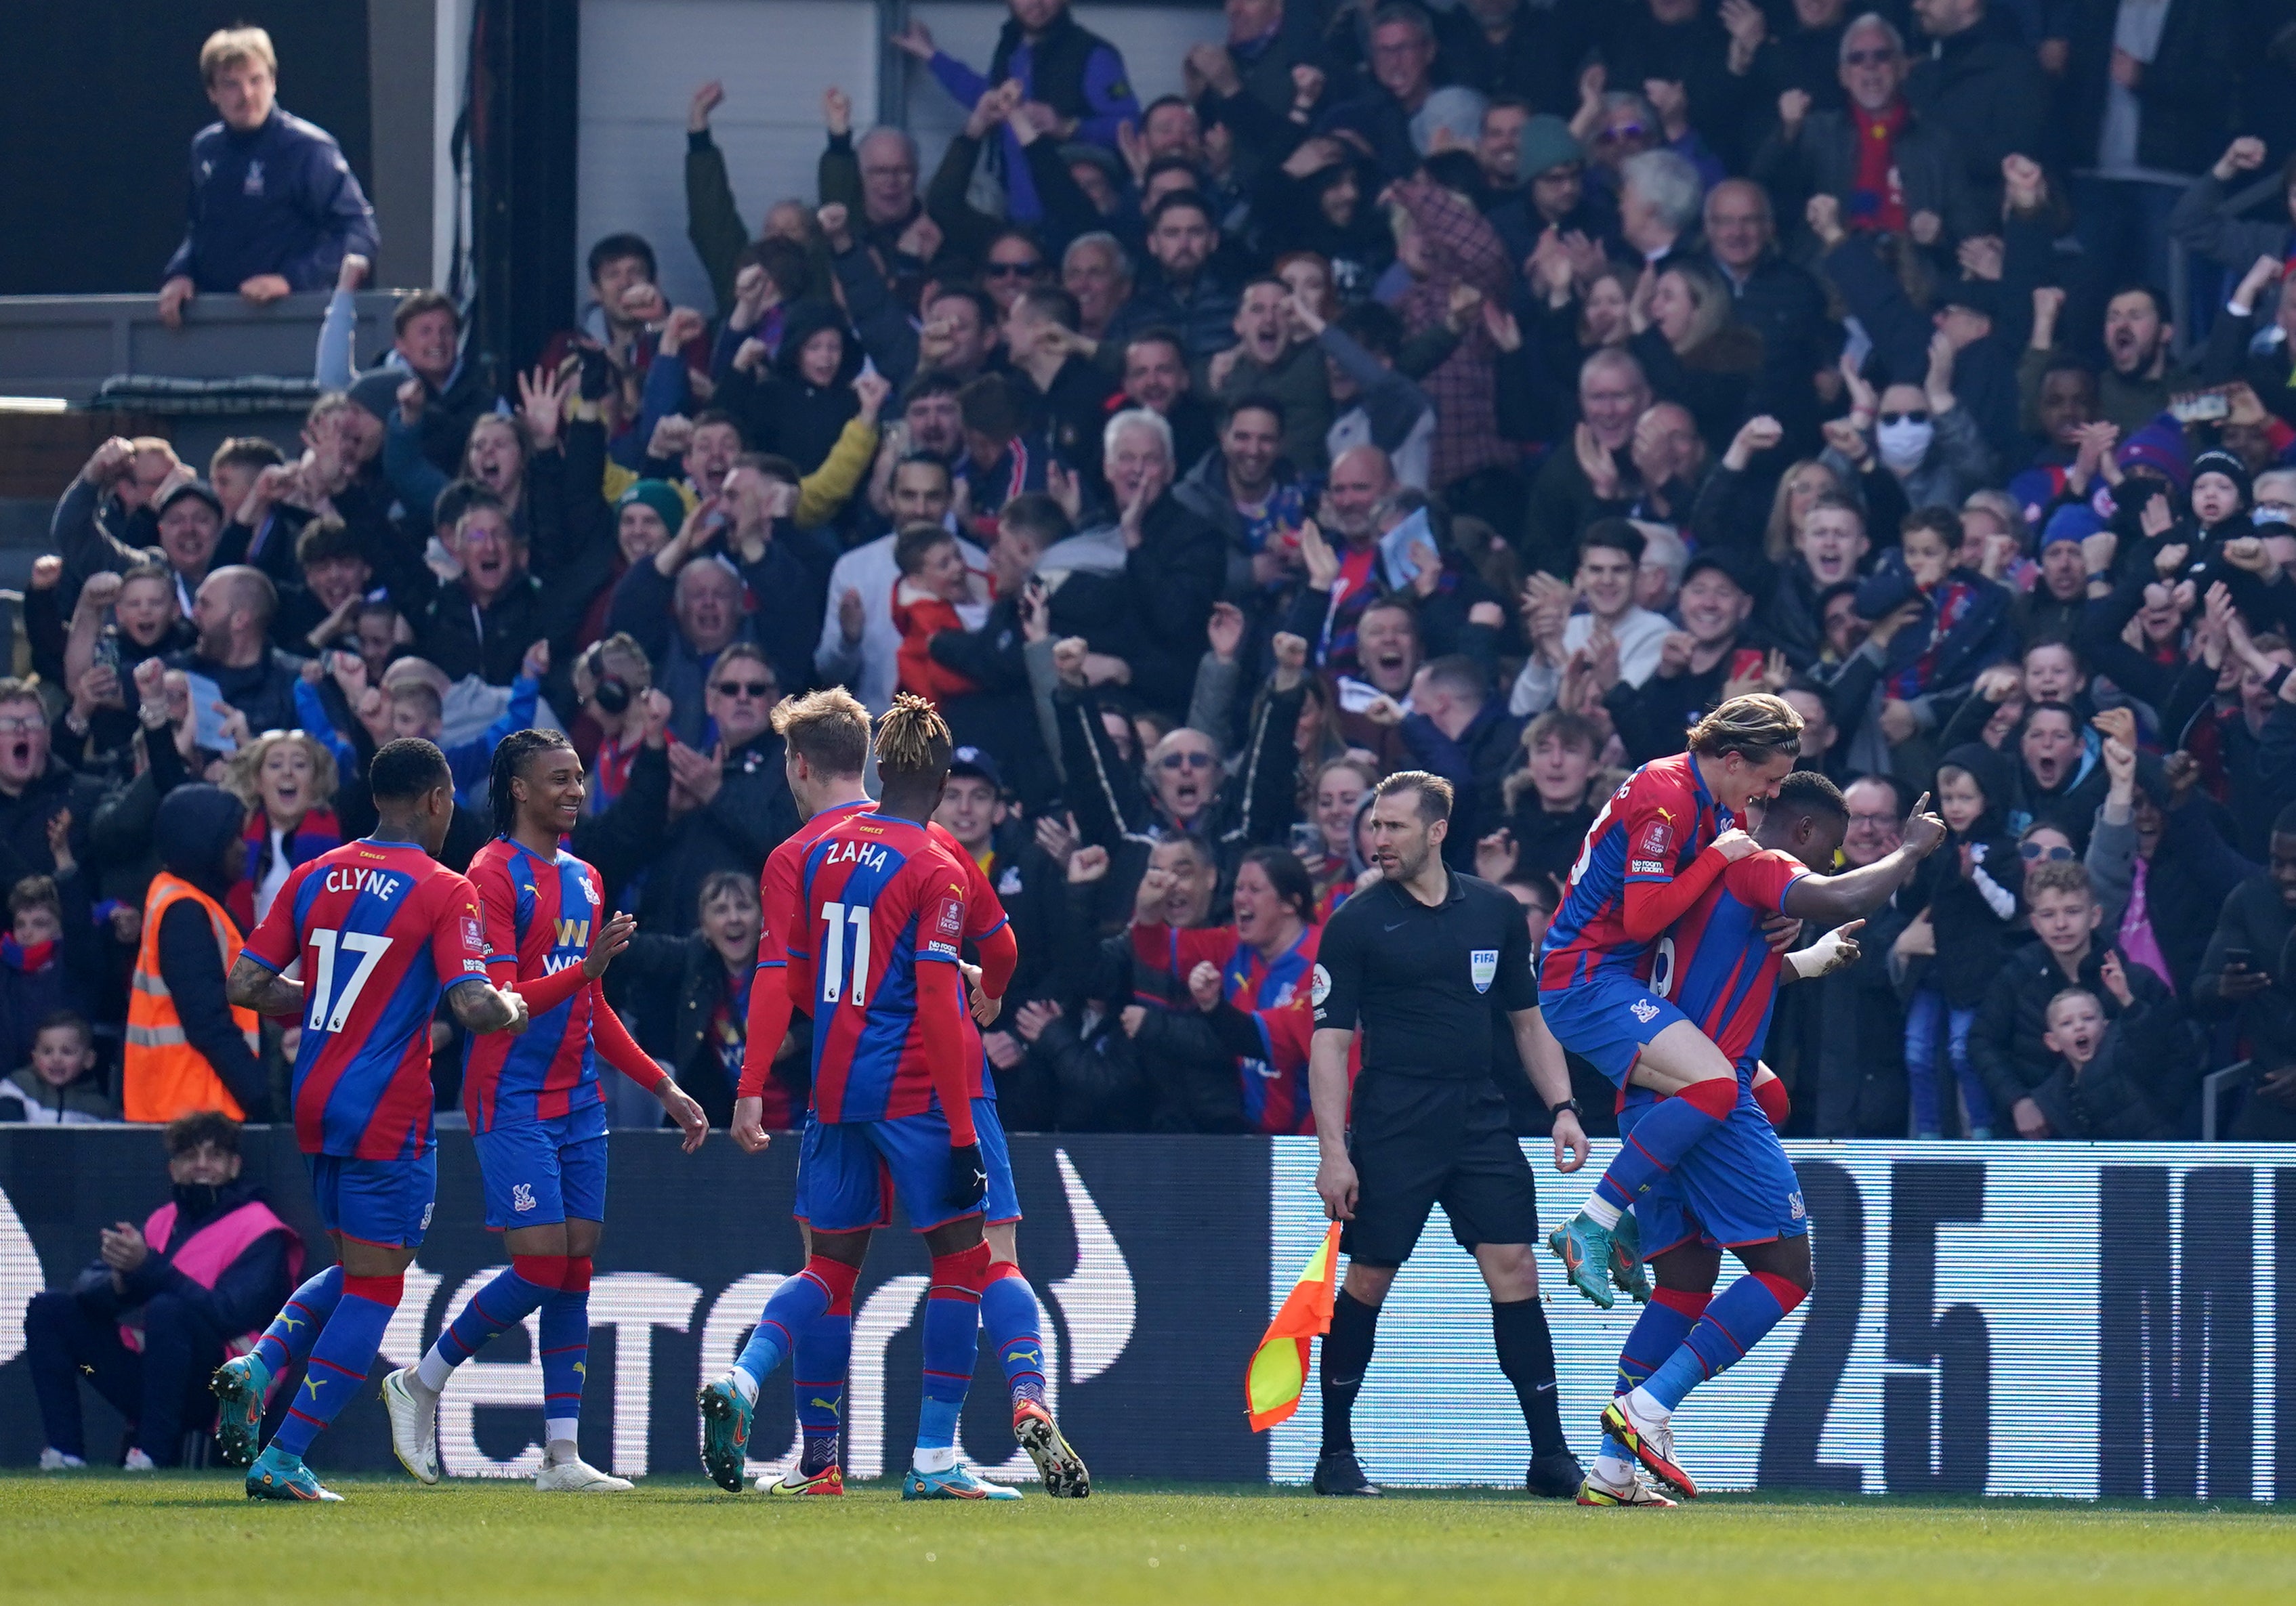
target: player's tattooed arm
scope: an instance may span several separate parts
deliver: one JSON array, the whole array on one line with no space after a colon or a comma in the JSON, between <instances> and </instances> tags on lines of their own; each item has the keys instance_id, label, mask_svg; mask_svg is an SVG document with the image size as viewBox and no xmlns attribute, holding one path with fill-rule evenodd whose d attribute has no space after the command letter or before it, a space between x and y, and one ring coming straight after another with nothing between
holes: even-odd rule
<instances>
[{"instance_id":1,"label":"player's tattooed arm","mask_svg":"<svg viewBox=\"0 0 2296 1606\"><path fill-rule=\"evenodd\" d=\"M267 1017L299 1017L304 1008L304 989L301 982L289 979L243 954L236 961L227 979L226 992L229 1004Z\"/></svg>"},{"instance_id":2,"label":"player's tattooed arm","mask_svg":"<svg viewBox=\"0 0 2296 1606\"><path fill-rule=\"evenodd\" d=\"M470 1032L482 1034L508 1029L513 1036L524 1030L529 1020L526 1001L514 992L482 984L454 986L447 994L450 1008L459 1022Z\"/></svg>"}]
</instances>

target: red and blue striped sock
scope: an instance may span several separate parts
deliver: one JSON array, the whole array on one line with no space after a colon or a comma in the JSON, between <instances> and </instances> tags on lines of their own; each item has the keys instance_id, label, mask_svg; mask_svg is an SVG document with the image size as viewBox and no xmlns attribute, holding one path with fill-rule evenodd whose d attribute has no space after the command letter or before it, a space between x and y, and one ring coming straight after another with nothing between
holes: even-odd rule
<instances>
[{"instance_id":1,"label":"red and blue striped sock","mask_svg":"<svg viewBox=\"0 0 2296 1606\"><path fill-rule=\"evenodd\" d=\"M784 1280L768 1299L756 1325L734 1364L735 1382L753 1403L761 1381L772 1374L796 1348L797 1334L840 1300L849 1303L858 1269L815 1254L801 1272Z\"/></svg>"},{"instance_id":2,"label":"red and blue striped sock","mask_svg":"<svg viewBox=\"0 0 2296 1606\"><path fill-rule=\"evenodd\" d=\"M306 1376L270 1446L300 1459L311 1443L365 1383L392 1314L403 1295L403 1275L384 1277L345 1275L337 1304L310 1353Z\"/></svg>"},{"instance_id":3,"label":"red and blue striped sock","mask_svg":"<svg viewBox=\"0 0 2296 1606\"><path fill-rule=\"evenodd\" d=\"M544 1379L545 1436L551 1445L572 1444L578 1441L581 1399L586 1370L587 1340L589 1332L588 1298L594 1267L591 1257L566 1257L561 1285L545 1295L540 1306L538 1348Z\"/></svg>"},{"instance_id":4,"label":"red and blue striped sock","mask_svg":"<svg viewBox=\"0 0 2296 1606\"><path fill-rule=\"evenodd\" d=\"M840 1459L842 1413L851 1349L851 1278L850 1274L825 1310L799 1329L792 1356L792 1381L796 1414L801 1434L800 1477L812 1477L837 1464Z\"/></svg>"},{"instance_id":5,"label":"red and blue striped sock","mask_svg":"<svg viewBox=\"0 0 2296 1606\"><path fill-rule=\"evenodd\" d=\"M308 1356L341 1295L344 1279L341 1266L335 1264L308 1279L292 1293L251 1351L263 1363L274 1379L283 1375L291 1364Z\"/></svg>"},{"instance_id":6,"label":"red and blue striped sock","mask_svg":"<svg viewBox=\"0 0 2296 1606\"><path fill-rule=\"evenodd\" d=\"M923 1323L922 1398L914 1464L919 1471L947 1471L955 1465L955 1436L964 1402L978 1357L979 1323L981 1290L991 1263L991 1251L984 1241L960 1253L935 1257L931 1263L931 1281Z\"/></svg>"},{"instance_id":7,"label":"red and blue striped sock","mask_svg":"<svg viewBox=\"0 0 2296 1606\"><path fill-rule=\"evenodd\" d=\"M1011 1397L1016 1404L1023 1398L1041 1403L1045 1393L1044 1359L1040 1330L1042 1315L1037 1296L1015 1264L1004 1263L993 1266L980 1297L980 1311L981 1328L1004 1370Z\"/></svg>"},{"instance_id":8,"label":"red and blue striped sock","mask_svg":"<svg viewBox=\"0 0 2296 1606\"><path fill-rule=\"evenodd\" d=\"M1637 1195L1677 1164L1681 1158L1719 1127L1736 1104L1739 1089L1735 1078L1718 1078L1697 1083L1652 1105L1632 1127L1597 1185L1594 1195L1621 1212L1633 1205Z\"/></svg>"},{"instance_id":9,"label":"red and blue striped sock","mask_svg":"<svg viewBox=\"0 0 2296 1606\"><path fill-rule=\"evenodd\" d=\"M500 1273L470 1299L443 1331L417 1366L417 1376L423 1386L434 1393L442 1391L454 1370L501 1332L521 1322L560 1289L566 1274L567 1256L513 1255L512 1266Z\"/></svg>"},{"instance_id":10,"label":"red and blue striped sock","mask_svg":"<svg viewBox=\"0 0 2296 1606\"><path fill-rule=\"evenodd\" d=\"M1807 1291L1774 1274L1753 1272L1742 1276L1713 1300L1684 1342L1641 1386L1649 1397L1671 1412L1693 1388L1732 1366L1803 1300Z\"/></svg>"},{"instance_id":11,"label":"red and blue striped sock","mask_svg":"<svg viewBox=\"0 0 2296 1606\"><path fill-rule=\"evenodd\" d=\"M1688 1292L1661 1287L1654 1291L1629 1332L1620 1355L1613 1393L1615 1398L1644 1383L1661 1363L1677 1352L1703 1314L1712 1297L1707 1292ZM1631 1463L1632 1453L1611 1436L1603 1436L1601 1454Z\"/></svg>"}]
</instances>

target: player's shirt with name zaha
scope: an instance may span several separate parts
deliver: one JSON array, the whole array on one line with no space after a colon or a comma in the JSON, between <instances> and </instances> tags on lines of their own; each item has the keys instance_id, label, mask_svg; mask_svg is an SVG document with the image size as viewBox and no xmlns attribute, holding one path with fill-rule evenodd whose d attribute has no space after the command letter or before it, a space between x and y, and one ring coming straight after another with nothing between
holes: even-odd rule
<instances>
[{"instance_id":1,"label":"player's shirt with name zaha","mask_svg":"<svg viewBox=\"0 0 2296 1606\"><path fill-rule=\"evenodd\" d=\"M1738 1068L1742 1086L1749 1086L1764 1047L1777 996L1783 955L1769 947L1761 927L1764 920L1781 912L1789 888L1811 872L1800 860L1779 849L1765 849L1732 863L1652 948L1636 972L1653 995L1669 999Z\"/></svg>"},{"instance_id":2,"label":"player's shirt with name zaha","mask_svg":"<svg viewBox=\"0 0 2296 1606\"><path fill-rule=\"evenodd\" d=\"M546 860L514 840L499 837L485 845L472 861L468 877L479 894L486 922L492 979L500 986L543 978L584 963L595 925L605 918L600 878L593 867L562 849ZM592 1037L594 990L583 984L567 1000L533 1017L523 1034L473 1034L466 1045L463 1103L472 1132L562 1117L604 1104Z\"/></svg>"},{"instance_id":3,"label":"player's shirt with name zaha","mask_svg":"<svg viewBox=\"0 0 2296 1606\"><path fill-rule=\"evenodd\" d=\"M822 835L841 822L875 808L872 801L862 799L823 809L813 815L770 854L760 879L761 933L758 970L784 970L788 963L790 933L805 925L801 883L807 855ZM983 940L1008 923L1008 915L978 863L955 837L937 823L928 823L927 833L964 877L966 909L964 938L968 943ZM978 1053L978 1033L968 1015L964 1028L972 1041L968 1064L978 1061L981 1068L973 1077L975 1096L995 1096L988 1074L985 1056Z\"/></svg>"},{"instance_id":4,"label":"player's shirt with name zaha","mask_svg":"<svg viewBox=\"0 0 2296 1606\"><path fill-rule=\"evenodd\" d=\"M431 1141L430 1021L444 990L466 982L487 984L488 950L479 895L467 880L439 864L417 844L359 840L296 867L243 950L245 955L280 973L299 961L306 1001L291 1086L298 1143L305 1152L359 1159L414 1159L427 1152Z\"/></svg>"},{"instance_id":5,"label":"player's shirt with name zaha","mask_svg":"<svg viewBox=\"0 0 2296 1606\"><path fill-rule=\"evenodd\" d=\"M804 924L789 934L789 958L811 963L812 996L797 1001L813 1014L813 1087L816 1118L832 1124L898 1118L939 1109L922 1038L919 998L924 987L954 988L957 1013L964 1012L963 979L957 966L967 919L967 879L922 824L876 813L857 811L831 826L807 850L800 884Z\"/></svg>"},{"instance_id":6,"label":"player's shirt with name zaha","mask_svg":"<svg viewBox=\"0 0 2296 1606\"><path fill-rule=\"evenodd\" d=\"M1692 755L1685 753L1652 761L1637 769L1605 803L1590 827L1543 946L1539 982L1543 988L1567 988L1596 971L1635 968L1645 959L1651 945L1628 937L1625 895L1628 885L1669 883L1734 822L1729 811L1719 807L1703 782Z\"/></svg>"}]
</instances>

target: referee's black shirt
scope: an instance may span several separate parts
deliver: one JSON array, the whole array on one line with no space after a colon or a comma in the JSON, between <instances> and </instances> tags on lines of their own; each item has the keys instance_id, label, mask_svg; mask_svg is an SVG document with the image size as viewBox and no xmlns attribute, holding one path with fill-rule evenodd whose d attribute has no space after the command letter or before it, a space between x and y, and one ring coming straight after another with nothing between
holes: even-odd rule
<instances>
[{"instance_id":1,"label":"referee's black shirt","mask_svg":"<svg viewBox=\"0 0 2296 1606\"><path fill-rule=\"evenodd\" d=\"M1412 1077L1479 1081L1490 1077L1495 1006L1515 1012L1538 1004L1533 954L1521 907L1510 894L1492 883L1451 871L1445 902L1431 908L1396 882L1384 880L1342 905L1326 925L1320 941L1312 993L1317 1028L1361 1028L1361 1069Z\"/></svg>"}]
</instances>

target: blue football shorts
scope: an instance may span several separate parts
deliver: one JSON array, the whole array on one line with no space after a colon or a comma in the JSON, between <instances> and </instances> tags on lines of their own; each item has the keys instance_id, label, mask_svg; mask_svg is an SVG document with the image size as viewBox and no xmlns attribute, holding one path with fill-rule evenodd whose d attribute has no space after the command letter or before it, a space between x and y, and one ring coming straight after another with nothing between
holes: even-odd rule
<instances>
[{"instance_id":1,"label":"blue football shorts","mask_svg":"<svg viewBox=\"0 0 2296 1606\"><path fill-rule=\"evenodd\" d=\"M1634 1202L1644 1258L1695 1239L1713 1248L1734 1248L1804 1235L1808 1225L1798 1177L1769 1120L1742 1083L1739 1100L1726 1120L1650 1185ZM1657 1101L1638 1098L1620 1113L1620 1135L1625 1139Z\"/></svg>"},{"instance_id":2,"label":"blue football shorts","mask_svg":"<svg viewBox=\"0 0 2296 1606\"><path fill-rule=\"evenodd\" d=\"M306 1155L316 1204L324 1229L356 1241L388 1247L419 1247L430 1223L435 1200L437 1174L436 1148L414 1159L361 1159L320 1154Z\"/></svg>"},{"instance_id":3,"label":"blue football shorts","mask_svg":"<svg viewBox=\"0 0 2296 1606\"><path fill-rule=\"evenodd\" d=\"M1546 1026L1563 1048L1585 1059L1623 1090L1639 1052L1670 1024L1688 1020L1673 1004L1652 992L1628 971L1614 968L1595 971L1564 988L1541 988L1540 1005Z\"/></svg>"},{"instance_id":4,"label":"blue football shorts","mask_svg":"<svg viewBox=\"0 0 2296 1606\"><path fill-rule=\"evenodd\" d=\"M988 1224L1019 1221L1021 1213L1011 1170L1009 1147L993 1100L972 1100L973 1118L988 1179L986 1201L965 1210L947 1203L949 1132L945 1117L938 1110L878 1121L822 1123L809 1114L802 1137L793 1215L817 1232L842 1232L890 1225L895 1200L914 1230L922 1232L968 1215L982 1215Z\"/></svg>"},{"instance_id":5,"label":"blue football shorts","mask_svg":"<svg viewBox=\"0 0 2296 1606\"><path fill-rule=\"evenodd\" d=\"M602 1102L566 1115L496 1127L472 1135L481 1176L487 1229L499 1231L575 1219L603 1221L606 1189L608 1145L605 1109Z\"/></svg>"}]
</instances>

